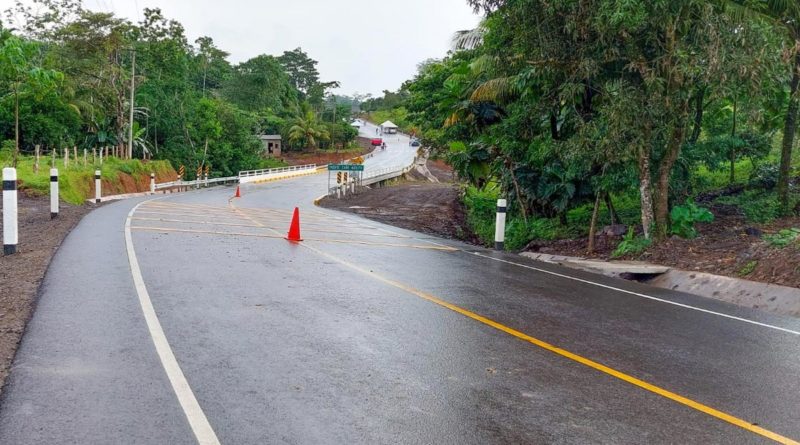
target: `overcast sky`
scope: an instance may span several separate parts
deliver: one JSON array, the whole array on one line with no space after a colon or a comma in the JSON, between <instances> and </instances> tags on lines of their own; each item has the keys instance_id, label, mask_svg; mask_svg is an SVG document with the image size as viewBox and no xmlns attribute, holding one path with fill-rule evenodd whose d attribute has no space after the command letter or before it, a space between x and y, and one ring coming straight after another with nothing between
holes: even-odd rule
<instances>
[{"instance_id":1,"label":"overcast sky","mask_svg":"<svg viewBox=\"0 0 800 445\"><path fill-rule=\"evenodd\" d=\"M285 50L301 47L314 59L319 61L318 68L323 81L337 80L343 83L339 93L348 94L355 92L378 94L384 89L395 90L405 80L415 75L417 63L428 58L441 58L447 53L453 33L458 30L472 28L480 21L464 0L84 0L85 7L94 10L110 11L138 22L144 7L160 7L166 16L182 23L191 42L203 34L212 37L219 48L231 53L230 60L235 63L260 54L279 55ZM13 0L0 0L0 9L4 10L13 4Z\"/></svg>"}]
</instances>

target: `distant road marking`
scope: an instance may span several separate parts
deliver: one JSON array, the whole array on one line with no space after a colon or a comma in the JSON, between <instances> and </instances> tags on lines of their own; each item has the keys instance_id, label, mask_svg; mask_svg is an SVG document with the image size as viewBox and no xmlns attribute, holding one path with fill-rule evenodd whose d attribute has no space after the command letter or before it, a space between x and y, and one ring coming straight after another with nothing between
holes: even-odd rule
<instances>
[{"instance_id":1,"label":"distant road marking","mask_svg":"<svg viewBox=\"0 0 800 445\"><path fill-rule=\"evenodd\" d=\"M231 223L212 221L200 220L188 220L161 218L139 217L134 217L133 220L138 221L147 221L191 224L208 225L232 227L242 227L261 228L264 227L253 224ZM328 233L387 238L412 239L414 238L406 235L390 234L383 234L360 232L333 230L316 229L306 227L302 230L305 232ZM135 227L138 229L141 227Z\"/></svg>"},{"instance_id":2,"label":"distant road marking","mask_svg":"<svg viewBox=\"0 0 800 445\"><path fill-rule=\"evenodd\" d=\"M283 239L285 235L269 235L262 233L230 232L207 230L158 227L144 226L131 226L131 230L156 232L161 233L174 233L205 234L218 235L279 239ZM457 251L458 249L447 247L390 243L366 241L317 238L311 238L305 237L304 241L310 241L327 243L350 244L364 245L382 247L405 248L410 248L426 250ZM260 225L254 227L270 229L276 233L280 233L275 229L259 223Z\"/></svg>"},{"instance_id":3,"label":"distant road marking","mask_svg":"<svg viewBox=\"0 0 800 445\"><path fill-rule=\"evenodd\" d=\"M752 423L698 402L614 369L531 336L424 292L366 269L335 256L305 244L301 246L363 274L389 285L489 326L546 350L658 395L678 403L729 423L756 434L785 445L800 445L800 443L794 440L756 425Z\"/></svg>"},{"instance_id":4,"label":"distant road marking","mask_svg":"<svg viewBox=\"0 0 800 445\"><path fill-rule=\"evenodd\" d=\"M219 445L220 443L216 435L188 383L167 340L165 334L156 314L142 276L132 241L131 228L131 218L142 203L138 203L128 214L125 225L125 240L133 281L148 329L163 367L199 445Z\"/></svg>"}]
</instances>

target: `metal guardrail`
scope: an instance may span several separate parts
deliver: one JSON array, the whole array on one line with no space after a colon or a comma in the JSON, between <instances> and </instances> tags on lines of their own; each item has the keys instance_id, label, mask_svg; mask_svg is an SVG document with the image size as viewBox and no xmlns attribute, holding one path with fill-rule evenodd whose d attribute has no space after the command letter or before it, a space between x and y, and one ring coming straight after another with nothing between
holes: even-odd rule
<instances>
[{"instance_id":1,"label":"metal guardrail","mask_svg":"<svg viewBox=\"0 0 800 445\"><path fill-rule=\"evenodd\" d=\"M255 170L243 171L239 172L238 178L243 178L259 176L264 176L274 174L296 171L303 170L309 170L317 168L316 164L308 164L306 165L285 167L269 169Z\"/></svg>"}]
</instances>

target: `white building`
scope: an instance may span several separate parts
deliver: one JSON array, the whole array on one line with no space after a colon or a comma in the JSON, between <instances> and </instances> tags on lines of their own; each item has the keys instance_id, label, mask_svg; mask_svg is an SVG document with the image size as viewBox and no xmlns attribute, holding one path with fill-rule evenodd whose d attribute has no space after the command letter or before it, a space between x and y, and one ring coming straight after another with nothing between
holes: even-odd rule
<instances>
[{"instance_id":1,"label":"white building","mask_svg":"<svg viewBox=\"0 0 800 445\"><path fill-rule=\"evenodd\" d=\"M381 125L381 131L386 134L396 134L398 130L398 126L392 122L388 120L382 124Z\"/></svg>"}]
</instances>

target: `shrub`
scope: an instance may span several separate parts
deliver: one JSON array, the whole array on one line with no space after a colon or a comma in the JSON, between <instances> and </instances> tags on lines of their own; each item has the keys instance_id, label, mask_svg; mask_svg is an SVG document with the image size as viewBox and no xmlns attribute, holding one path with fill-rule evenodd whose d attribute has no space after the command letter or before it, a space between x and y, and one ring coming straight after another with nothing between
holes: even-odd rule
<instances>
[{"instance_id":1,"label":"shrub","mask_svg":"<svg viewBox=\"0 0 800 445\"><path fill-rule=\"evenodd\" d=\"M481 240L486 245L492 245L494 238L494 226L496 206L496 201L498 194L496 190L488 187L481 189L471 186L466 189L464 197L464 201L467 212L467 222L472 230Z\"/></svg>"},{"instance_id":2,"label":"shrub","mask_svg":"<svg viewBox=\"0 0 800 445\"><path fill-rule=\"evenodd\" d=\"M557 219L539 218L529 217L527 225L524 219L520 217L509 220L506 228L505 246L508 250L517 250L523 248L532 240L553 240L567 236L566 230Z\"/></svg>"},{"instance_id":3,"label":"shrub","mask_svg":"<svg viewBox=\"0 0 800 445\"><path fill-rule=\"evenodd\" d=\"M783 229L775 234L766 234L762 237L771 247L783 248L797 241L800 237L800 228L792 228L788 229Z\"/></svg>"},{"instance_id":4,"label":"shrub","mask_svg":"<svg viewBox=\"0 0 800 445\"><path fill-rule=\"evenodd\" d=\"M643 237L636 236L635 234L634 227L630 227L623 239L617 247L612 253L612 258L616 258L631 255L638 255L645 251L650 246L651 242L650 240Z\"/></svg>"},{"instance_id":5,"label":"shrub","mask_svg":"<svg viewBox=\"0 0 800 445\"><path fill-rule=\"evenodd\" d=\"M738 272L740 276L745 276L751 274L755 269L758 264L758 260L753 260L749 262L744 266Z\"/></svg>"},{"instance_id":6,"label":"shrub","mask_svg":"<svg viewBox=\"0 0 800 445\"><path fill-rule=\"evenodd\" d=\"M776 194L772 192L767 192L755 190L749 190L735 196L727 196L716 199L719 203L737 206L742 211L749 222L764 223L772 221L782 216L781 206Z\"/></svg>"},{"instance_id":7,"label":"shrub","mask_svg":"<svg viewBox=\"0 0 800 445\"><path fill-rule=\"evenodd\" d=\"M670 213L671 221L671 233L679 236L683 238L693 238L697 236L697 232L694 226L696 222L711 222L714 218L712 213L708 210L698 206L692 202L688 202L681 206L675 206Z\"/></svg>"},{"instance_id":8,"label":"shrub","mask_svg":"<svg viewBox=\"0 0 800 445\"><path fill-rule=\"evenodd\" d=\"M777 184L779 173L779 165L775 163L762 163L755 168L751 173L749 182L751 186L762 188L766 190L772 190Z\"/></svg>"}]
</instances>

